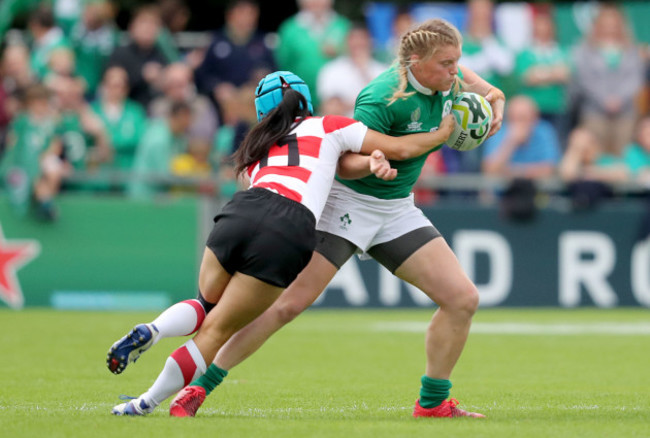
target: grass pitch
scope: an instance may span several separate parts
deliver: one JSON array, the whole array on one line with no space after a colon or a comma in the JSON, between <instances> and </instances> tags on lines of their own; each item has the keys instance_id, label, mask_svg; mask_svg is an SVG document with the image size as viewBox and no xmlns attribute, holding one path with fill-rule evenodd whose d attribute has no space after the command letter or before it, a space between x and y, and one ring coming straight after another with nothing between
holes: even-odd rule
<instances>
[{"instance_id":1,"label":"grass pitch","mask_svg":"<svg viewBox=\"0 0 650 438\"><path fill-rule=\"evenodd\" d=\"M106 437L110 436L155 437L373 437L650 437L650 314L647 309L625 310L479 310L467 347L453 375L452 396L460 400L461 406L486 414L488 419L412 419L411 412L424 368L424 329L432 311L309 311L277 334L255 355L234 370L201 408L196 418L180 419L168 417L168 401L149 417L129 418L109 415L120 394L139 395L153 382L169 353L182 343L181 339L163 340L117 377L105 369L105 354L111 344L137 323L151 320L155 314L58 312L48 310L0 311L0 430L3 437Z\"/></svg>"}]
</instances>

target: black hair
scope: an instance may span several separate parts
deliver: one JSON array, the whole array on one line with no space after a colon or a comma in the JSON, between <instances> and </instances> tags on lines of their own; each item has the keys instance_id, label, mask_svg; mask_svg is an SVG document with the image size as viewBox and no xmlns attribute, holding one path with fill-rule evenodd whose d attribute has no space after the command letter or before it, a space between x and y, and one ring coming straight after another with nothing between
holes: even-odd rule
<instances>
[{"instance_id":1,"label":"black hair","mask_svg":"<svg viewBox=\"0 0 650 438\"><path fill-rule=\"evenodd\" d=\"M173 102L170 107L170 111L169 113L171 117L177 116L179 114L184 112L187 113L191 114L192 112L192 108L187 102L181 101L179 102Z\"/></svg>"},{"instance_id":2,"label":"black hair","mask_svg":"<svg viewBox=\"0 0 650 438\"><path fill-rule=\"evenodd\" d=\"M52 8L48 6L40 6L32 12L29 17L29 22L35 23L42 27L47 29L51 28L55 26L55 22L54 15Z\"/></svg>"},{"instance_id":3,"label":"black hair","mask_svg":"<svg viewBox=\"0 0 650 438\"><path fill-rule=\"evenodd\" d=\"M291 88L286 88L283 93L283 99L264 119L248 133L233 156L235 163L235 170L237 174L243 173L252 164L260 160L267 155L270 148L290 132L297 118L303 118L311 115L305 97L299 92Z\"/></svg>"},{"instance_id":4,"label":"black hair","mask_svg":"<svg viewBox=\"0 0 650 438\"><path fill-rule=\"evenodd\" d=\"M226 4L225 11L227 13L238 7L243 5L247 6L251 6L257 8L259 8L259 3L255 0L231 0Z\"/></svg>"},{"instance_id":5,"label":"black hair","mask_svg":"<svg viewBox=\"0 0 650 438\"><path fill-rule=\"evenodd\" d=\"M369 33L369 29L367 25L363 22L359 21L353 21L349 30L360 30L365 31L368 33Z\"/></svg>"}]
</instances>

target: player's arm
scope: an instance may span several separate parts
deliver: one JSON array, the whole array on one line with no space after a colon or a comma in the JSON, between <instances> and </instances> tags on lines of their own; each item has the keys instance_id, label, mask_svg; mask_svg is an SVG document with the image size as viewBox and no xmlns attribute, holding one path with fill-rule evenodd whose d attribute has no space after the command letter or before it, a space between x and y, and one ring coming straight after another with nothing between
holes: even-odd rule
<instances>
[{"instance_id":1,"label":"player's arm","mask_svg":"<svg viewBox=\"0 0 650 438\"><path fill-rule=\"evenodd\" d=\"M501 90L493 86L467 67L459 66L464 81L463 91L473 92L483 96L489 101L493 111L493 118L491 128L488 137L494 135L501 127L503 119L505 104L505 95Z\"/></svg>"},{"instance_id":2,"label":"player's arm","mask_svg":"<svg viewBox=\"0 0 650 438\"><path fill-rule=\"evenodd\" d=\"M393 180L397 175L397 170L390 167L390 164L383 153L379 150L375 150L369 155L365 155L354 153L345 153L339 159L337 167L337 175L343 179L359 179L367 176L373 174L378 178L385 180Z\"/></svg>"},{"instance_id":3,"label":"player's arm","mask_svg":"<svg viewBox=\"0 0 650 438\"><path fill-rule=\"evenodd\" d=\"M369 129L363 141L361 149L361 153L369 154L375 149L382 151L389 160L403 160L419 156L442 144L447 141L455 126L455 118L451 115L447 115L442 120L438 130L434 132L413 134L399 137L392 137L373 130Z\"/></svg>"}]
</instances>

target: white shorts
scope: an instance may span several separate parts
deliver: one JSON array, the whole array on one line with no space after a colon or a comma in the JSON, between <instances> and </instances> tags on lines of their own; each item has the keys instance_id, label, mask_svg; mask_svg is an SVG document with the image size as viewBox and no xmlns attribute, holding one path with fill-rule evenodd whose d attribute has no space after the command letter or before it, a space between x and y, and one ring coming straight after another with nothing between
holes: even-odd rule
<instances>
[{"instance_id":1,"label":"white shorts","mask_svg":"<svg viewBox=\"0 0 650 438\"><path fill-rule=\"evenodd\" d=\"M364 253L375 245L391 241L412 231L425 227L436 228L415 204L413 194L405 198L385 200L358 193L335 180L320 219L317 224L317 230L327 232L343 238L353 243Z\"/></svg>"}]
</instances>

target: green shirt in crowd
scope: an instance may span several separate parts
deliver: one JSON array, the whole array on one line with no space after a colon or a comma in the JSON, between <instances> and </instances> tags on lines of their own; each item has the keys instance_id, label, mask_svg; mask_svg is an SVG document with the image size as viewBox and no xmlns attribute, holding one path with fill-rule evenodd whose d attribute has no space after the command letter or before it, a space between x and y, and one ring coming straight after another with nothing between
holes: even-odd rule
<instances>
[{"instance_id":1,"label":"green shirt in crowd","mask_svg":"<svg viewBox=\"0 0 650 438\"><path fill-rule=\"evenodd\" d=\"M27 113L21 113L14 118L9 127L8 142L8 148L3 157L0 167L3 175L12 167L18 167L25 171L28 177L30 185L38 178L41 172L40 167L40 162L41 154L50 146L56 127L55 119L50 118L42 120L35 120Z\"/></svg>"},{"instance_id":2,"label":"green shirt in crowd","mask_svg":"<svg viewBox=\"0 0 650 438\"><path fill-rule=\"evenodd\" d=\"M72 30L81 19L84 8L86 4L102 0L53 0L52 2L54 17L55 17L56 25L63 31L66 36L69 36Z\"/></svg>"},{"instance_id":3,"label":"green shirt in crowd","mask_svg":"<svg viewBox=\"0 0 650 438\"><path fill-rule=\"evenodd\" d=\"M71 49L69 42L65 37L62 31L57 28L52 28L37 45L36 42L31 49L31 54L30 63L32 70L38 79L42 80L50 71L49 63L52 52L59 49Z\"/></svg>"},{"instance_id":4,"label":"green shirt in crowd","mask_svg":"<svg viewBox=\"0 0 650 438\"><path fill-rule=\"evenodd\" d=\"M277 63L281 70L288 70L296 74L304 80L312 92L312 102L316 111L319 103L317 97L317 76L322 66L334 57L343 53L345 45L345 39L351 26L348 19L335 13L325 28L319 31L309 25L308 15L300 13L289 18L282 23L278 31L279 43L275 53ZM329 56L323 51L323 47L329 47L337 51L333 56Z\"/></svg>"},{"instance_id":5,"label":"green shirt in crowd","mask_svg":"<svg viewBox=\"0 0 650 438\"><path fill-rule=\"evenodd\" d=\"M500 40L495 37L490 37L484 40L478 40L466 34L463 35L462 54L464 58L477 56L483 59L483 65L486 58L497 57L501 58L506 55L507 50ZM475 68L474 71L480 74L481 77L491 84L499 88L503 89L504 85L504 77L495 70L495 65L489 67L485 66L479 70L479 68ZM466 61L466 65L472 65L470 62Z\"/></svg>"},{"instance_id":6,"label":"green shirt in crowd","mask_svg":"<svg viewBox=\"0 0 650 438\"><path fill-rule=\"evenodd\" d=\"M635 143L630 145L625 149L624 154L624 160L631 173L636 176L640 171L645 170L650 170L650 151L644 148L638 144Z\"/></svg>"},{"instance_id":7,"label":"green shirt in crowd","mask_svg":"<svg viewBox=\"0 0 650 438\"><path fill-rule=\"evenodd\" d=\"M520 80L520 93L528 96L536 102L541 112L547 114L561 114L565 112L567 103L566 98L566 86L563 84L553 84L532 86L526 84L524 79L526 75L532 68L540 66L546 67L557 66L564 66L568 67L568 59L567 52L559 46L543 48L539 47L530 47L520 52L516 59L515 73Z\"/></svg>"},{"instance_id":8,"label":"green shirt in crowd","mask_svg":"<svg viewBox=\"0 0 650 438\"><path fill-rule=\"evenodd\" d=\"M115 116L109 115L105 110L100 101L96 101L91 104L91 108L101 119L105 127L112 147L114 151L114 156L112 168L116 170L125 171L130 171L133 167L137 146L147 127L147 117L145 111L139 103L131 100L126 100L121 112Z\"/></svg>"},{"instance_id":9,"label":"green shirt in crowd","mask_svg":"<svg viewBox=\"0 0 650 438\"><path fill-rule=\"evenodd\" d=\"M166 120L162 119L153 119L149 124L138 146L133 168L135 180L129 185L128 194L134 197L150 197L159 191L159 183L144 181L148 177L163 177L171 174L170 168L173 157L178 154L186 151L187 147L186 137L174 136L170 129Z\"/></svg>"},{"instance_id":10,"label":"green shirt in crowd","mask_svg":"<svg viewBox=\"0 0 650 438\"><path fill-rule=\"evenodd\" d=\"M87 85L87 94L94 95L109 58L117 44L118 38L117 30L111 25L107 25L95 31L88 31L82 21L78 21L71 31L70 38L71 44L75 54L76 62L76 74L84 79Z\"/></svg>"},{"instance_id":11,"label":"green shirt in crowd","mask_svg":"<svg viewBox=\"0 0 650 438\"><path fill-rule=\"evenodd\" d=\"M373 80L357 97L354 118L366 124L369 128L391 136L402 136L415 133L436 131L444 115L450 114L454 95L452 91L434 93L418 84L412 76L405 92L415 92L411 96L396 101L389 105L391 97L398 86L399 76L396 68L392 67ZM420 174L428 154L401 161L390 161L392 167L398 170L396 179L389 181L384 181L372 175L356 180L347 180L337 179L343 184L360 193L383 199L394 199L408 197ZM432 149L429 153L439 149L440 146Z\"/></svg>"},{"instance_id":12,"label":"green shirt in crowd","mask_svg":"<svg viewBox=\"0 0 650 438\"><path fill-rule=\"evenodd\" d=\"M11 28L16 17L26 15L41 4L43 0L2 0L0 3L0 41L3 41L7 30Z\"/></svg>"},{"instance_id":13,"label":"green shirt in crowd","mask_svg":"<svg viewBox=\"0 0 650 438\"><path fill-rule=\"evenodd\" d=\"M181 55L179 51L175 40L172 34L169 29L163 26L160 30L156 42L156 44L170 63L179 62L181 59Z\"/></svg>"},{"instance_id":14,"label":"green shirt in crowd","mask_svg":"<svg viewBox=\"0 0 650 438\"><path fill-rule=\"evenodd\" d=\"M9 127L7 143L8 148L0 158L0 186L4 186L14 212L21 216L27 213L33 189L34 184L41 174L41 157L43 152L47 150L52 140L56 124L54 117L41 120L35 120L27 113L21 113L14 118Z\"/></svg>"},{"instance_id":15,"label":"green shirt in crowd","mask_svg":"<svg viewBox=\"0 0 650 438\"><path fill-rule=\"evenodd\" d=\"M58 123L55 134L63 143L64 156L65 160L71 164L75 170L80 171L86 170L86 158L88 153L88 149L93 145L92 139L84 132L79 115L74 112L62 112Z\"/></svg>"}]
</instances>

